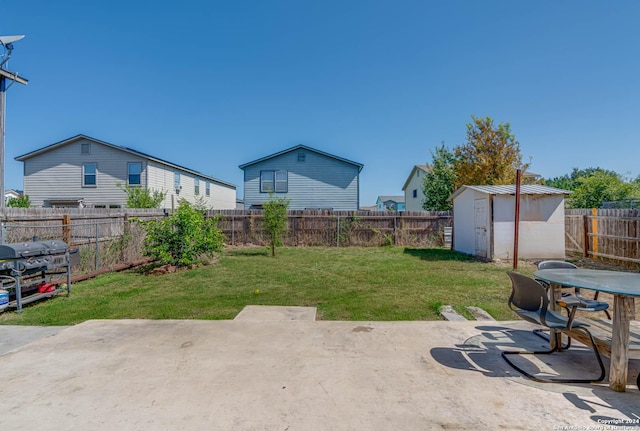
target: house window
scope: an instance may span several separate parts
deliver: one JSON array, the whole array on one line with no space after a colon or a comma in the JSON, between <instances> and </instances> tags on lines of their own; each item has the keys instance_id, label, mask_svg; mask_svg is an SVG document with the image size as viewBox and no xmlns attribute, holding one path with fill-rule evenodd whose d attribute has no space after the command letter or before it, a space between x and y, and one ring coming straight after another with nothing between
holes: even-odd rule
<instances>
[{"instance_id":1,"label":"house window","mask_svg":"<svg viewBox=\"0 0 640 431\"><path fill-rule=\"evenodd\" d=\"M278 193L287 193L288 189L288 171L261 171L261 178L260 191L263 193L273 192Z\"/></svg>"},{"instance_id":2,"label":"house window","mask_svg":"<svg viewBox=\"0 0 640 431\"><path fill-rule=\"evenodd\" d=\"M82 143L81 146L81 154L85 155L91 154L91 144L89 143Z\"/></svg>"},{"instance_id":3,"label":"house window","mask_svg":"<svg viewBox=\"0 0 640 431\"><path fill-rule=\"evenodd\" d=\"M299 152L298 155L298 162L305 162L306 156L307 155L303 152Z\"/></svg>"},{"instance_id":4,"label":"house window","mask_svg":"<svg viewBox=\"0 0 640 431\"><path fill-rule=\"evenodd\" d=\"M194 180L194 193L197 195L199 195L200 191L200 185L199 180L200 179L196 178Z\"/></svg>"},{"instance_id":5,"label":"house window","mask_svg":"<svg viewBox=\"0 0 640 431\"><path fill-rule=\"evenodd\" d=\"M206 181L205 192L206 196L210 196L210 182L208 181Z\"/></svg>"},{"instance_id":6,"label":"house window","mask_svg":"<svg viewBox=\"0 0 640 431\"><path fill-rule=\"evenodd\" d=\"M141 185L141 181L142 163L138 162L128 163L128 185Z\"/></svg>"},{"instance_id":7,"label":"house window","mask_svg":"<svg viewBox=\"0 0 640 431\"><path fill-rule=\"evenodd\" d=\"M180 173L176 172L174 172L174 188L176 191L177 194L181 188L180 181Z\"/></svg>"},{"instance_id":8,"label":"house window","mask_svg":"<svg viewBox=\"0 0 640 431\"><path fill-rule=\"evenodd\" d=\"M413 192L413 198L417 198L417 189L414 189Z\"/></svg>"},{"instance_id":9,"label":"house window","mask_svg":"<svg viewBox=\"0 0 640 431\"><path fill-rule=\"evenodd\" d=\"M95 187L97 184L97 165L94 163L83 164L83 186Z\"/></svg>"}]
</instances>

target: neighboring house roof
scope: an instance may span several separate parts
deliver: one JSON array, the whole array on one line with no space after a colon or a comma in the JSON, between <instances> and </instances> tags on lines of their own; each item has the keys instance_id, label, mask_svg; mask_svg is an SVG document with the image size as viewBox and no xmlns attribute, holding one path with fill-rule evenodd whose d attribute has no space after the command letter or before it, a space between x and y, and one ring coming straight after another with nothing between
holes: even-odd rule
<instances>
[{"instance_id":1,"label":"neighboring house roof","mask_svg":"<svg viewBox=\"0 0 640 431\"><path fill-rule=\"evenodd\" d=\"M284 154L302 149L309 151L314 152L321 155L353 165L357 167L359 172L361 171L364 165L353 161L330 154L304 145L297 145L297 146L290 148L268 156L249 162L239 166L239 168L244 170L245 168L255 164L260 163L267 160L278 157Z\"/></svg>"},{"instance_id":2,"label":"neighboring house roof","mask_svg":"<svg viewBox=\"0 0 640 431\"><path fill-rule=\"evenodd\" d=\"M204 174L200 172L170 162L130 148L116 145L103 141L81 134L75 136L41 148L14 158L18 161L25 161L29 159L46 153L53 150L74 142L83 139L95 142L118 150L133 154L166 166L172 168L176 168L201 177L225 186L236 188L236 185L221 180Z\"/></svg>"},{"instance_id":3,"label":"neighboring house roof","mask_svg":"<svg viewBox=\"0 0 640 431\"><path fill-rule=\"evenodd\" d=\"M375 205L371 206L364 206L359 208L360 211L375 211L377 210L377 206Z\"/></svg>"},{"instance_id":4,"label":"neighboring house roof","mask_svg":"<svg viewBox=\"0 0 640 431\"><path fill-rule=\"evenodd\" d=\"M388 195L384 196L378 196L378 200L383 202L392 201L396 202L397 203L404 203L405 201L405 197L403 196L394 196Z\"/></svg>"},{"instance_id":5,"label":"neighboring house roof","mask_svg":"<svg viewBox=\"0 0 640 431\"><path fill-rule=\"evenodd\" d=\"M522 177L525 178L536 178L541 177L541 175L533 172L528 171L524 171L522 174Z\"/></svg>"},{"instance_id":6,"label":"neighboring house roof","mask_svg":"<svg viewBox=\"0 0 640 431\"><path fill-rule=\"evenodd\" d=\"M403 192L407 188L409 183L414 176L417 170L420 170L424 172L424 173L428 173L429 172L429 168L425 165L415 165L412 170L404 184L402 188Z\"/></svg>"},{"instance_id":7,"label":"neighboring house roof","mask_svg":"<svg viewBox=\"0 0 640 431\"><path fill-rule=\"evenodd\" d=\"M491 195L516 195L516 185L492 185L472 186L464 185L457 189L447 200L452 200L459 195L466 189L471 189L483 193ZM521 185L520 189L520 193L524 195L567 195L572 193L571 191L540 185Z\"/></svg>"}]
</instances>

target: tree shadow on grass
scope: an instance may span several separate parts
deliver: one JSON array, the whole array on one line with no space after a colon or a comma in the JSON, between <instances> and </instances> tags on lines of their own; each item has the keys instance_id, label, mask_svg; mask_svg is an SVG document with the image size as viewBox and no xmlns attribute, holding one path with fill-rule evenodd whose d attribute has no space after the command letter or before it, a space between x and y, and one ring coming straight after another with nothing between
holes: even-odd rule
<instances>
[{"instance_id":1,"label":"tree shadow on grass","mask_svg":"<svg viewBox=\"0 0 640 431\"><path fill-rule=\"evenodd\" d=\"M477 259L472 256L448 249L430 248L405 248L404 253L421 259L421 260L434 261L477 261Z\"/></svg>"}]
</instances>

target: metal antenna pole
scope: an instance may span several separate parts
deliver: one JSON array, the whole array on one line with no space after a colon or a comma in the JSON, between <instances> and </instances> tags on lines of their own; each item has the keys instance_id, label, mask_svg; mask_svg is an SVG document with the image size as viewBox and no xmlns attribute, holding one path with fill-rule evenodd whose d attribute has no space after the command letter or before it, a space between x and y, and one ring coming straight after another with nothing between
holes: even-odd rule
<instances>
[{"instance_id":1,"label":"metal antenna pole","mask_svg":"<svg viewBox=\"0 0 640 431\"><path fill-rule=\"evenodd\" d=\"M21 77L19 77L17 73L13 73L3 68L11 56L13 49L13 43L22 39L25 35L18 35L14 36L0 36L0 44L6 51L5 57L0 63L0 207L1 215L4 216L5 212L5 145L6 93L7 89L16 82L26 85L28 81ZM7 87L7 80L11 80L11 84Z\"/></svg>"},{"instance_id":2,"label":"metal antenna pole","mask_svg":"<svg viewBox=\"0 0 640 431\"><path fill-rule=\"evenodd\" d=\"M5 119L6 97L6 79L4 76L0 76L0 212L4 217L5 209L5 183L4 185L5 171L4 167L5 165Z\"/></svg>"}]
</instances>

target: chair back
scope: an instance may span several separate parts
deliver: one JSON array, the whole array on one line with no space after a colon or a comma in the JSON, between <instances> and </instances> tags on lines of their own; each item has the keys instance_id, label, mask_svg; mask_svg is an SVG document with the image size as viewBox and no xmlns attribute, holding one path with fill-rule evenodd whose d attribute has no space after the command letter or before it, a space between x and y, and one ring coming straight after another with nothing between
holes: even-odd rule
<instances>
[{"instance_id":1,"label":"chair back","mask_svg":"<svg viewBox=\"0 0 640 431\"><path fill-rule=\"evenodd\" d=\"M537 267L539 270L546 269L558 269L562 268L573 269L577 269L577 266L569 262L553 260L548 260L546 261L542 261L538 263Z\"/></svg>"},{"instance_id":2,"label":"chair back","mask_svg":"<svg viewBox=\"0 0 640 431\"><path fill-rule=\"evenodd\" d=\"M546 290L543 286L534 279L519 273L513 272L508 272L512 285L512 292L509 301L509 305L514 306L520 309L530 311L536 311L542 309L545 314L548 307L548 298Z\"/></svg>"}]
</instances>

